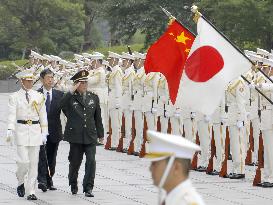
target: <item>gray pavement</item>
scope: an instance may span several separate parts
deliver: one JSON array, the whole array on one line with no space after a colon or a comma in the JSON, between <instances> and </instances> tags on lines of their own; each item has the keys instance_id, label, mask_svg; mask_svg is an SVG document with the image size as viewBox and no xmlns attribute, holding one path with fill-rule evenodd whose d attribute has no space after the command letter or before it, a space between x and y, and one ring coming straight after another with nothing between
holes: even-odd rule
<instances>
[{"instance_id":1,"label":"gray pavement","mask_svg":"<svg viewBox=\"0 0 273 205\"><path fill-rule=\"evenodd\" d=\"M6 131L7 105L8 99L8 94L0 94L0 204L6 204L13 205L22 204L61 205L63 204L72 205L96 204L105 205L109 204L114 205L149 205L156 204L157 196L157 189L152 185L149 170L149 163L136 157L111 151L105 151L102 147L98 147L97 152L97 170L94 190L95 198L86 198L82 193L81 185L77 196L71 196L67 177L68 173L68 157L69 146L65 141L60 144L57 160L56 173L54 177L54 183L58 190L44 193L37 189L38 201L30 202L25 199L19 198L16 193L17 182L15 177L16 165L15 161L16 157L16 147L9 146L3 141ZM235 204L240 205L246 204L250 205L254 204L273 205L273 189L264 189L251 186L254 173L253 167L247 167L246 180L233 180L220 178L216 176L209 176L203 173L195 172L191 172L191 177L194 184L205 200L206 204L217 205L231 205ZM84 169L84 162L79 173L79 186L83 177Z\"/></svg>"}]
</instances>

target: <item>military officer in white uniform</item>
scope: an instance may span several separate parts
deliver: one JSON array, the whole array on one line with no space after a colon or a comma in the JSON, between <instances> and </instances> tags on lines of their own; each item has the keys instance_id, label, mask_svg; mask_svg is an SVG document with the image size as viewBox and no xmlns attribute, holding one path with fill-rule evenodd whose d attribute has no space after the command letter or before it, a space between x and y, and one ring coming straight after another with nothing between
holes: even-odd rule
<instances>
[{"instance_id":1,"label":"military officer in white uniform","mask_svg":"<svg viewBox=\"0 0 273 205\"><path fill-rule=\"evenodd\" d=\"M122 93L122 97L121 106L122 110L125 120L125 134L123 140L123 152L127 152L129 148L131 140L132 140L132 123L133 103L134 98L133 87L133 82L135 75L134 67L133 63L134 59L134 56L127 53L122 53L122 68L124 72L124 74L122 80L122 89L123 87Z\"/></svg>"},{"instance_id":2,"label":"military officer in white uniform","mask_svg":"<svg viewBox=\"0 0 273 205\"><path fill-rule=\"evenodd\" d=\"M193 156L196 151L200 151L200 147L197 145L180 136L166 134L153 131L147 131L148 141L146 149L147 153L144 157L151 160L150 170L153 180L153 184L159 188L158 204L169 205L203 205L205 204L202 198L193 186L189 176L191 165L191 160ZM162 189L164 189L166 193L165 197L162 193Z\"/></svg>"},{"instance_id":3,"label":"military officer in white uniform","mask_svg":"<svg viewBox=\"0 0 273 205\"><path fill-rule=\"evenodd\" d=\"M17 192L19 197L24 197L25 193L27 194L27 200L37 200L35 193L36 181L38 173L38 159L40 146L42 143L46 143L48 133L47 118L44 95L32 89L33 83L33 73L27 69L17 74L17 78L21 79L22 88L18 91L10 95L8 106L9 109L7 130L7 136L6 140L9 142L14 142L17 147L17 168L16 175L18 182ZM26 176L28 180L25 180Z\"/></svg>"},{"instance_id":4,"label":"military officer in white uniform","mask_svg":"<svg viewBox=\"0 0 273 205\"><path fill-rule=\"evenodd\" d=\"M144 114L142 110L143 108L144 85L144 83L146 76L145 72L144 67L145 54L137 53L139 52L135 52L133 53L135 58L134 65L137 70L136 73L133 83L133 87L134 99L133 104L135 123L135 128L136 132L134 142L134 154L137 155L140 153L142 147L143 141L144 118Z\"/></svg>"},{"instance_id":5,"label":"military officer in white uniform","mask_svg":"<svg viewBox=\"0 0 273 205\"><path fill-rule=\"evenodd\" d=\"M119 65L119 60L121 57L119 54L112 52L109 51L108 60L111 67L112 72L110 73L108 81L109 99L108 105L109 113L111 121L111 127L112 131L111 140L111 147L110 149L114 150L118 147L121 134L122 115L121 110L122 85L122 75L123 77L122 71Z\"/></svg>"},{"instance_id":6,"label":"military officer in white uniform","mask_svg":"<svg viewBox=\"0 0 273 205\"><path fill-rule=\"evenodd\" d=\"M245 92L247 88L243 80L240 78L231 82L228 88L227 97L228 115L228 123L230 139L230 146L232 157L232 172L229 176L230 179L240 179L245 178L245 169L246 149L247 151L246 142L247 138L245 132L244 122L247 118L246 107L246 101Z\"/></svg>"},{"instance_id":7,"label":"military officer in white uniform","mask_svg":"<svg viewBox=\"0 0 273 205\"><path fill-rule=\"evenodd\" d=\"M91 65L93 72L90 72L89 76L88 77L88 91L91 91L98 95L98 96L100 100L101 114L104 128L104 143L106 143L107 135L109 126L108 123L108 111L107 107L108 99L108 93L106 81L106 75L104 67L102 64L102 61L104 57L104 55L100 53L96 52L89 56L91 61Z\"/></svg>"}]
</instances>

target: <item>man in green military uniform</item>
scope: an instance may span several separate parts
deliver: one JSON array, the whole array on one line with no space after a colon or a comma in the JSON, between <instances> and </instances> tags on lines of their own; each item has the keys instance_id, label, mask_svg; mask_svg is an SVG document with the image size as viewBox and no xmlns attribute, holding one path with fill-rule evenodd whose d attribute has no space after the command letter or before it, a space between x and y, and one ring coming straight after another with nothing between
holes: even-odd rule
<instances>
[{"instance_id":1,"label":"man in green military uniform","mask_svg":"<svg viewBox=\"0 0 273 205\"><path fill-rule=\"evenodd\" d=\"M83 191L86 197L94 197L92 190L94 186L94 182L96 165L95 157L97 140L103 142L104 132L101 115L101 110L98 96L93 93L87 91L87 76L90 74L85 70L81 70L72 77L74 84L68 93L65 94L60 103L61 108L64 112L67 118L67 122L64 134L64 140L70 143L70 150L68 158L70 163L69 166L69 174L68 176L72 194L77 194L78 190L77 181L79 169L83 158L84 152L86 156L85 173L83 181Z\"/></svg>"}]
</instances>

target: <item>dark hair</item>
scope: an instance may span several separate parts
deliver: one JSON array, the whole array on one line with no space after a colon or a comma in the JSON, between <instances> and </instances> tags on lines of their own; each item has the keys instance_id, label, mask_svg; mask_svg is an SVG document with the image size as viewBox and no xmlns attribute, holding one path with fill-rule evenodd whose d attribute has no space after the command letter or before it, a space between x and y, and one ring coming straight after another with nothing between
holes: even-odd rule
<instances>
[{"instance_id":1,"label":"dark hair","mask_svg":"<svg viewBox=\"0 0 273 205\"><path fill-rule=\"evenodd\" d=\"M189 174L191 167L191 161L190 159L176 158L175 161L181 164L182 170L182 174L186 177L190 176L189 175ZM166 161L168 162L170 158L167 158Z\"/></svg>"},{"instance_id":2,"label":"dark hair","mask_svg":"<svg viewBox=\"0 0 273 205\"><path fill-rule=\"evenodd\" d=\"M53 72L49 69L43 69L45 70L41 71L40 76L42 79L46 76L45 75L49 74L53 74Z\"/></svg>"},{"instance_id":3,"label":"dark hair","mask_svg":"<svg viewBox=\"0 0 273 205\"><path fill-rule=\"evenodd\" d=\"M98 59L100 63L101 65L103 61L102 59Z\"/></svg>"}]
</instances>

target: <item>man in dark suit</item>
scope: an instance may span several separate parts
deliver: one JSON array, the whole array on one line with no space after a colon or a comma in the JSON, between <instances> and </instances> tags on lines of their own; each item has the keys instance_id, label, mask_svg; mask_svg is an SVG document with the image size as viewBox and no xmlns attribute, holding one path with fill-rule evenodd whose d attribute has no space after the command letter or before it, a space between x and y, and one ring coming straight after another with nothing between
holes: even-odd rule
<instances>
[{"instance_id":1,"label":"man in dark suit","mask_svg":"<svg viewBox=\"0 0 273 205\"><path fill-rule=\"evenodd\" d=\"M56 188L54 187L52 178L55 172L56 160L59 143L62 139L62 129L60 117L61 111L59 107L60 101L63 96L63 92L60 91L53 88L54 79L53 78L53 72L49 69L44 69L40 74L40 78L43 84L43 86L38 91L44 94L47 114L48 124L48 131L49 135L47 136L47 140L46 144L42 145L41 144L39 156L38 173L38 188L45 192L49 189L50 190L56 190Z\"/></svg>"},{"instance_id":2,"label":"man in dark suit","mask_svg":"<svg viewBox=\"0 0 273 205\"><path fill-rule=\"evenodd\" d=\"M76 194L78 191L77 181L79 168L80 168L84 152L86 156L85 171L83 182L83 191L86 197L94 197L92 192L94 184L96 165L95 157L97 140L103 143L104 131L101 115L101 110L99 101L99 97L95 94L87 91L87 76L90 74L85 69L77 73L70 79L74 81L74 85L69 92L65 94L61 101L60 105L66 115L67 119L64 135L64 140L70 142L70 150L68 158L70 163L69 166L69 174L68 176L72 194Z\"/></svg>"}]
</instances>

